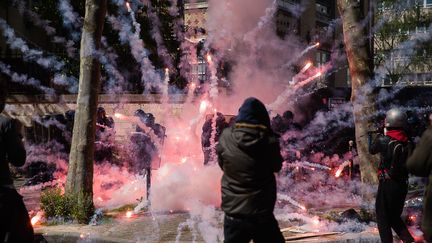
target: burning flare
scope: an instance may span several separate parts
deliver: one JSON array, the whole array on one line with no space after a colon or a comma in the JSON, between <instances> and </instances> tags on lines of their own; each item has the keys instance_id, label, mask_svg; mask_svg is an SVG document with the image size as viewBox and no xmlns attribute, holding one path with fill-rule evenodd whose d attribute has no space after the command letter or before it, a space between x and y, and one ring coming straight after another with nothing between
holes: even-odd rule
<instances>
[{"instance_id":1,"label":"burning flare","mask_svg":"<svg viewBox=\"0 0 432 243\"><path fill-rule=\"evenodd\" d=\"M207 54L206 57L207 61L210 62L212 61L211 55L209 54Z\"/></svg>"},{"instance_id":2,"label":"burning flare","mask_svg":"<svg viewBox=\"0 0 432 243\"><path fill-rule=\"evenodd\" d=\"M199 110L200 114L204 114L207 109L207 108L209 105L207 101L206 100L202 100L200 104Z\"/></svg>"},{"instance_id":3,"label":"burning flare","mask_svg":"<svg viewBox=\"0 0 432 243\"><path fill-rule=\"evenodd\" d=\"M350 161L347 160L343 162L339 167L335 174L335 176L336 178L340 177L341 174L345 167L349 165Z\"/></svg>"},{"instance_id":4,"label":"burning flare","mask_svg":"<svg viewBox=\"0 0 432 243\"><path fill-rule=\"evenodd\" d=\"M131 11L130 3L126 1L126 7L128 12L132 12Z\"/></svg>"},{"instance_id":5,"label":"burning flare","mask_svg":"<svg viewBox=\"0 0 432 243\"><path fill-rule=\"evenodd\" d=\"M312 61L311 63L310 61L306 63L304 67L303 67L299 73L299 74L303 73L309 69L312 65Z\"/></svg>"},{"instance_id":6,"label":"burning flare","mask_svg":"<svg viewBox=\"0 0 432 243\"><path fill-rule=\"evenodd\" d=\"M39 211L35 216L31 218L31 222L32 226L34 226L41 220L43 216L43 212L41 211Z\"/></svg>"},{"instance_id":7,"label":"burning flare","mask_svg":"<svg viewBox=\"0 0 432 243\"><path fill-rule=\"evenodd\" d=\"M127 211L126 214L126 218L131 218L133 216L133 212L131 211Z\"/></svg>"}]
</instances>

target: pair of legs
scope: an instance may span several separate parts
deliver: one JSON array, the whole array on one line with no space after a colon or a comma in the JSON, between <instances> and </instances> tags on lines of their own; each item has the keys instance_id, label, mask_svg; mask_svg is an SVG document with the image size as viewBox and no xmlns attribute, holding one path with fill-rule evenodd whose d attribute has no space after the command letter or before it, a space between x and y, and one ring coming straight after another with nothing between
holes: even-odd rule
<instances>
[{"instance_id":1,"label":"pair of legs","mask_svg":"<svg viewBox=\"0 0 432 243\"><path fill-rule=\"evenodd\" d=\"M243 218L238 218L225 215L224 224L224 243L249 243L251 239L256 243L265 243L269 242L276 243L281 243L285 242L284 238L279 228L278 223L275 218L273 214L265 215L266 216Z\"/></svg>"},{"instance_id":2,"label":"pair of legs","mask_svg":"<svg viewBox=\"0 0 432 243\"><path fill-rule=\"evenodd\" d=\"M408 185L404 182L398 182L391 179L380 181L376 200L376 209L378 228L381 240L384 243L389 243L393 242L392 229L394 230L399 237L403 242L414 242L414 240L401 218L402 213L407 192Z\"/></svg>"}]
</instances>

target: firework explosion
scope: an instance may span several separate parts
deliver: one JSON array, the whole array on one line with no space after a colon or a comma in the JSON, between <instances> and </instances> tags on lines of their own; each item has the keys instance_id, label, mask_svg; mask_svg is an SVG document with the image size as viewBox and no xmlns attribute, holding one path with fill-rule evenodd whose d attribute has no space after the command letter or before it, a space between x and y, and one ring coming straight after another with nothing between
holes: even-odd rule
<instances>
[{"instance_id":1,"label":"firework explosion","mask_svg":"<svg viewBox=\"0 0 432 243\"><path fill-rule=\"evenodd\" d=\"M202 55L207 64L210 83L202 85L195 79L190 79L185 90L176 90L170 86L170 73L175 71L171 59L165 55L163 70L156 70L149 60L148 53L140 36L141 27L135 16L140 5L135 1L112 0L120 9L118 13L109 13L108 21L119 34L119 42L130 46L132 56L138 64L143 87L157 86L162 91L161 108L150 108L156 115L156 119L166 127L165 138L158 139L157 133L129 110L123 109L123 103L111 109L116 124L124 124L122 133L116 126L116 139L107 142L107 146L114 148L115 159L103 161L94 165L94 202L97 208L112 209L127 204L138 204L134 210L129 210L120 216L132 221L143 208L150 206L150 211L159 212L189 211L191 218L177 226L180 235L183 228L188 227L193 231L208 232L209 242L220 237L221 231L216 224L221 222L218 209L221 200L220 183L222 172L217 165L214 142L209 146L212 150L211 163L204 167L204 156L201 144L202 126L208 114L214 114L211 126L211 142L216 137L216 115L218 111L227 115L235 115L238 108L245 98L254 96L264 101L272 115L294 108L304 109L298 100L313 90L318 82L334 68L333 64L343 57L334 56L324 65L318 66L311 63L309 54L320 47L320 43L310 44L301 43L296 36L287 35L283 41L277 37L272 28L263 28L271 24L276 2L268 0L261 0L253 5L244 0L228 5L227 1L210 0L208 35ZM344 230L346 226L335 225L313 215L313 209L336 207L362 207L365 203L359 195L363 192L371 189L347 177L346 167L356 162L351 153L325 154L321 151L310 149L326 136L328 131L335 127L346 128L352 127L351 106L345 105L336 110L316 113L304 129L297 131L288 131L281 135L282 154L287 157L295 151L296 155L285 160L283 170L278 176L278 201L275 213L280 221L289 222L300 219L308 230ZM21 188L21 192L36 190L46 187L63 187L66 179L68 154L62 146L55 144L44 145L27 143L28 162L44 161L55 166L52 181ZM130 138L137 128L149 135L158 151L157 159L152 162L151 189L149 201L144 200L147 193L146 181L150 175L133 167ZM56 73L65 65L58 57L43 54L40 50L31 48L1 19L0 24L9 47L22 50L25 61L34 62L44 67L52 67ZM219 91L220 81L216 71L224 56L229 56L236 64L229 77L233 96ZM9 66L0 63L0 71L16 82L36 86L45 93L52 93L51 88L41 86L38 80L12 71ZM71 38L76 42L76 31L82 23L72 20L78 16L67 1L62 1L61 9L65 24L71 31ZM76 90L78 79L55 73L57 83L71 90ZM117 69L113 58L101 58L101 62L115 70L107 78L119 82L124 79ZM154 24L152 35L157 43L159 52L165 48L160 41L158 17L152 15L151 20ZM170 95L178 93L187 96L180 110L170 102ZM32 224L37 225L43 217L43 212L37 212L32 219ZM185 49L194 41L186 36L181 48ZM190 60L182 59L181 68L190 65ZM14 109L8 106L5 111L11 115ZM352 223L356 229L367 226ZM293 65L299 66L296 73L291 70ZM114 55L107 46L107 54ZM202 93L195 93L198 88L202 89ZM46 23L46 31L52 31ZM53 125L43 121L46 126ZM194 76L181 69L189 76Z\"/></svg>"}]
</instances>

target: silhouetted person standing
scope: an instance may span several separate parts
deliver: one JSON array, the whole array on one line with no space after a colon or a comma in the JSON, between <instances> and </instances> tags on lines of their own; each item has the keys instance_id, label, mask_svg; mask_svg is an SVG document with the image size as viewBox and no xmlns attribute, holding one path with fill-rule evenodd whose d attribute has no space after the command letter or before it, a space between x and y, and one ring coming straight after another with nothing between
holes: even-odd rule
<instances>
[{"instance_id":1,"label":"silhouetted person standing","mask_svg":"<svg viewBox=\"0 0 432 243\"><path fill-rule=\"evenodd\" d=\"M0 114L0 242L15 242L19 243L23 242L33 242L34 238L33 231L28 214L27 210L23 202L22 197L18 193L14 187L13 182L9 168L9 162L14 166L23 166L26 159L26 153L20 132L21 124L17 121L6 117ZM4 110L6 95L5 88L0 84L0 113Z\"/></svg>"},{"instance_id":2,"label":"silhouetted person standing","mask_svg":"<svg viewBox=\"0 0 432 243\"><path fill-rule=\"evenodd\" d=\"M379 183L376 201L376 211L378 228L381 240L384 243L393 242L392 228L403 242L414 242L414 240L401 218L405 200L408 190L408 172L406 166L407 159L412 146L405 131L407 124L407 117L406 113L399 109L392 109L387 112L385 120L385 130L384 135L378 135L369 147L371 154L380 154L380 159L378 175L379 179Z\"/></svg>"},{"instance_id":3,"label":"silhouetted person standing","mask_svg":"<svg viewBox=\"0 0 432 243\"><path fill-rule=\"evenodd\" d=\"M222 208L225 213L224 224L224 235L226 243L248 243L252 239L255 243L264 242L276 243L285 241L273 213L276 200L276 182L274 173L279 172L282 166L282 159L278 140L270 127L270 119L264 104L256 98L247 98L240 108L234 125L224 130L217 146L218 162L223 171L221 184L222 196Z\"/></svg>"},{"instance_id":4,"label":"silhouetted person standing","mask_svg":"<svg viewBox=\"0 0 432 243\"><path fill-rule=\"evenodd\" d=\"M407 165L409 172L417 176L424 177L429 177L429 182L426 191L424 199L423 211L422 228L425 238L428 242L432 242L432 113L430 116L430 126L423 134L413 153L407 161Z\"/></svg>"}]
</instances>

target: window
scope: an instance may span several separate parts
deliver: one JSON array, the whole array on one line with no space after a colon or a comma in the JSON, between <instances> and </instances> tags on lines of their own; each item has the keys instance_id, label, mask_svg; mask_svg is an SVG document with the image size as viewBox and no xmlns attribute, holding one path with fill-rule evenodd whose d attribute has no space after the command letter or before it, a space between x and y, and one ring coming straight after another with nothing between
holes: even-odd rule
<instances>
[{"instance_id":1,"label":"window","mask_svg":"<svg viewBox=\"0 0 432 243\"><path fill-rule=\"evenodd\" d=\"M318 4L317 2L316 7L316 11L322 14L328 15L329 14L328 9L328 7L321 4Z\"/></svg>"},{"instance_id":2,"label":"window","mask_svg":"<svg viewBox=\"0 0 432 243\"><path fill-rule=\"evenodd\" d=\"M326 51L318 50L316 53L316 64L319 68L320 67L324 65L329 61L330 57L330 53Z\"/></svg>"},{"instance_id":3,"label":"window","mask_svg":"<svg viewBox=\"0 0 432 243\"><path fill-rule=\"evenodd\" d=\"M427 7L432 7L432 0L424 0L424 6Z\"/></svg>"}]
</instances>

